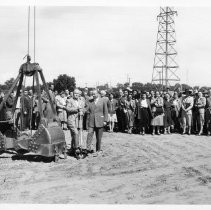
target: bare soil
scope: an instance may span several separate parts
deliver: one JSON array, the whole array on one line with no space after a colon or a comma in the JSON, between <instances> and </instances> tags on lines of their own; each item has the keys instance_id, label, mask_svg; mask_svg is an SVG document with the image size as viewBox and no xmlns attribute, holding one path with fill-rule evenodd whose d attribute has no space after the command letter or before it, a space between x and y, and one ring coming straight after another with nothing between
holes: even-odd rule
<instances>
[{"instance_id":1,"label":"bare soil","mask_svg":"<svg viewBox=\"0 0 211 210\"><path fill-rule=\"evenodd\" d=\"M101 156L96 157L90 156L84 159L78 160L69 156L66 160L62 159L56 163L37 157L32 158L28 156L20 157L13 153L4 153L0 155L0 203L57 203L64 204L68 203L75 204L175 204L211 204L211 137L201 136L184 136L176 134L156 136L147 135L145 136L116 133L104 133L102 148L104 152ZM70 143L70 139L69 132L66 132L67 142Z\"/></svg>"}]
</instances>

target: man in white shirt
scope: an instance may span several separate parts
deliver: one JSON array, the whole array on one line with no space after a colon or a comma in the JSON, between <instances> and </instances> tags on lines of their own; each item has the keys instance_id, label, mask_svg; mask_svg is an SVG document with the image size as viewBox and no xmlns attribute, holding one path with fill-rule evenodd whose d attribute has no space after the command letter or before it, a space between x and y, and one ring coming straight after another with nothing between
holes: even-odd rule
<instances>
[{"instance_id":1,"label":"man in white shirt","mask_svg":"<svg viewBox=\"0 0 211 210\"><path fill-rule=\"evenodd\" d=\"M194 103L194 99L191 95L191 90L187 90L185 91L186 97L185 95L182 99L182 114L183 130L183 134L187 133L186 132L186 125L188 128L188 132L189 136L191 133L192 117L192 110Z\"/></svg>"}]
</instances>

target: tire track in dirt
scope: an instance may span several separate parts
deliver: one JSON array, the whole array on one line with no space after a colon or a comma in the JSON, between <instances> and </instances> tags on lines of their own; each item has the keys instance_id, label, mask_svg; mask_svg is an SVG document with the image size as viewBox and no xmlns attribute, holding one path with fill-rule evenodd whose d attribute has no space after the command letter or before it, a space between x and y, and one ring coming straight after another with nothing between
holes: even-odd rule
<instances>
[{"instance_id":1,"label":"tire track in dirt","mask_svg":"<svg viewBox=\"0 0 211 210\"><path fill-rule=\"evenodd\" d=\"M174 152L170 151L172 150L164 144L163 143L161 147L157 142L148 142L149 145L151 145L151 147L157 150L157 154L162 157L166 159L166 161L171 161L171 163L176 164L180 163L182 159L186 161L188 161L188 159L183 156L178 152L177 153L176 147L172 148L174 149Z\"/></svg>"}]
</instances>

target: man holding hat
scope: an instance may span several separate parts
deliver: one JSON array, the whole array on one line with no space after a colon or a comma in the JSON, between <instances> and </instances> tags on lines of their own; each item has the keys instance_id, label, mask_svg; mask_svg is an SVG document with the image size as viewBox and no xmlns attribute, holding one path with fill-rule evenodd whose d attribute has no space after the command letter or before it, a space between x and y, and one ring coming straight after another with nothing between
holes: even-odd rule
<instances>
[{"instance_id":1,"label":"man holding hat","mask_svg":"<svg viewBox=\"0 0 211 210\"><path fill-rule=\"evenodd\" d=\"M75 89L73 93L73 98L71 98L67 99L66 112L67 110L67 125L70 131L72 139L71 144L71 148L74 153L75 151L75 155L77 155L80 153L79 146L82 146L80 145L79 144L79 130L82 129L83 122L82 121L85 110L84 107L85 105L83 101L79 99L80 94L80 90L76 89Z\"/></svg>"}]
</instances>

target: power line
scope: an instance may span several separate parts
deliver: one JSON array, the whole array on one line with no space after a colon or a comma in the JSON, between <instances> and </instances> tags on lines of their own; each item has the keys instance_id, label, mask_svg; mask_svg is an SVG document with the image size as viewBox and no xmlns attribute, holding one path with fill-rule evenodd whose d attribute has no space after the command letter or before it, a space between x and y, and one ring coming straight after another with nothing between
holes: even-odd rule
<instances>
[{"instance_id":1,"label":"power line","mask_svg":"<svg viewBox=\"0 0 211 210\"><path fill-rule=\"evenodd\" d=\"M34 5L34 61L35 63L36 49L36 8Z\"/></svg>"},{"instance_id":2,"label":"power line","mask_svg":"<svg viewBox=\"0 0 211 210\"><path fill-rule=\"evenodd\" d=\"M29 56L30 44L30 6L28 6L28 34L27 47L27 53Z\"/></svg>"}]
</instances>

